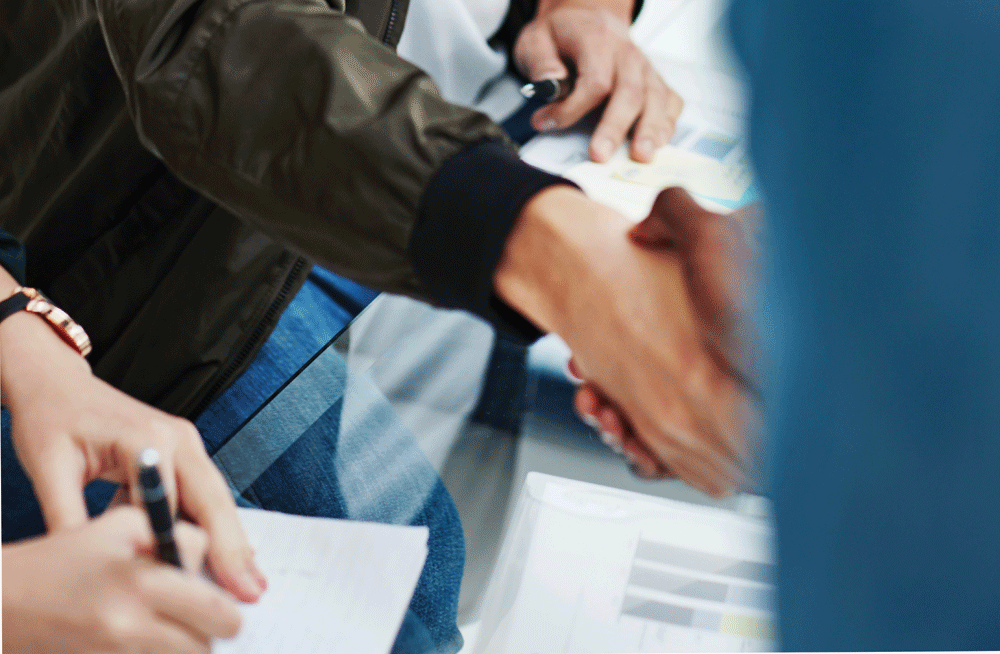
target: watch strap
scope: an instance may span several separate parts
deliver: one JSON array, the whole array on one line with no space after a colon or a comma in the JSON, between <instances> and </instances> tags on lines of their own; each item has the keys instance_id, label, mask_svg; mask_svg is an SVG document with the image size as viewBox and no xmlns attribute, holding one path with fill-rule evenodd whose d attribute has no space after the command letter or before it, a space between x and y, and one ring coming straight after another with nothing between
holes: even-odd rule
<instances>
[{"instance_id":1,"label":"watch strap","mask_svg":"<svg viewBox=\"0 0 1000 654\"><path fill-rule=\"evenodd\" d=\"M19 290L10 297L0 302L0 321L1 321L14 314L25 309L30 301L32 299Z\"/></svg>"}]
</instances>

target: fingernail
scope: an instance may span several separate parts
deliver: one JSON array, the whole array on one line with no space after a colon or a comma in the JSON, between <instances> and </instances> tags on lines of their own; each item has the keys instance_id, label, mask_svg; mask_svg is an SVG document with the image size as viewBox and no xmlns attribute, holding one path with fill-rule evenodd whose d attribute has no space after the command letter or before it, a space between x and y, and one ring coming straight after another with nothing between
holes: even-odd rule
<instances>
[{"instance_id":1,"label":"fingernail","mask_svg":"<svg viewBox=\"0 0 1000 654\"><path fill-rule=\"evenodd\" d=\"M254 576L261 591L262 592L266 590L268 586L267 580L265 576L262 572L257 566L255 562L251 562L251 572L252 576Z\"/></svg>"},{"instance_id":2,"label":"fingernail","mask_svg":"<svg viewBox=\"0 0 1000 654\"><path fill-rule=\"evenodd\" d=\"M600 431L600 424L597 418L590 414L583 414L581 417L585 424L596 430Z\"/></svg>"},{"instance_id":3,"label":"fingernail","mask_svg":"<svg viewBox=\"0 0 1000 654\"><path fill-rule=\"evenodd\" d=\"M627 454L620 441L615 436L608 432L602 430L600 437L603 443L614 452L619 455Z\"/></svg>"},{"instance_id":4,"label":"fingernail","mask_svg":"<svg viewBox=\"0 0 1000 654\"><path fill-rule=\"evenodd\" d=\"M612 155L613 145L609 139L605 138L599 138L594 141L593 146L595 152L599 158L605 160Z\"/></svg>"},{"instance_id":5,"label":"fingernail","mask_svg":"<svg viewBox=\"0 0 1000 654\"><path fill-rule=\"evenodd\" d=\"M644 465L637 462L631 462L628 466L631 473L635 476L647 480L654 479L656 476L655 470L651 470L644 466Z\"/></svg>"},{"instance_id":6,"label":"fingernail","mask_svg":"<svg viewBox=\"0 0 1000 654\"><path fill-rule=\"evenodd\" d=\"M557 123L555 119L551 118L547 118L542 121L540 126L540 130L543 131L553 130L557 127Z\"/></svg>"},{"instance_id":7,"label":"fingernail","mask_svg":"<svg viewBox=\"0 0 1000 654\"><path fill-rule=\"evenodd\" d=\"M645 479L649 479L655 477L656 469L650 469L650 465L648 461L639 459L631 450L625 450L625 458L630 471L634 476Z\"/></svg>"},{"instance_id":8,"label":"fingernail","mask_svg":"<svg viewBox=\"0 0 1000 654\"><path fill-rule=\"evenodd\" d=\"M256 578L254 574L250 572L245 572L240 578L240 586L246 591L254 595L258 595L263 592L264 588L260 581Z\"/></svg>"},{"instance_id":9,"label":"fingernail","mask_svg":"<svg viewBox=\"0 0 1000 654\"><path fill-rule=\"evenodd\" d=\"M654 145L651 139L643 138L638 141L635 146L636 153L644 157L651 157L654 151Z\"/></svg>"},{"instance_id":10,"label":"fingernail","mask_svg":"<svg viewBox=\"0 0 1000 654\"><path fill-rule=\"evenodd\" d=\"M568 362L564 367L564 373L567 378L568 379L575 384L581 384L584 380L573 374L572 370Z\"/></svg>"},{"instance_id":11,"label":"fingernail","mask_svg":"<svg viewBox=\"0 0 1000 654\"><path fill-rule=\"evenodd\" d=\"M701 480L699 480L691 485L703 493L712 497L717 497L721 495L722 490L718 485Z\"/></svg>"}]
</instances>

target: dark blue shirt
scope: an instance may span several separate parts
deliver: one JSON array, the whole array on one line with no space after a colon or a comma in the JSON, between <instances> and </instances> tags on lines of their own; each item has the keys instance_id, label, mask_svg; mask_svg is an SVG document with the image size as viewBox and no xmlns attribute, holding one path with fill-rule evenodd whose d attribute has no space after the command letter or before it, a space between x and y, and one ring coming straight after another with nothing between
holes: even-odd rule
<instances>
[{"instance_id":1,"label":"dark blue shirt","mask_svg":"<svg viewBox=\"0 0 1000 654\"><path fill-rule=\"evenodd\" d=\"M751 147L770 222L765 300L762 316L774 362L769 383L772 487L777 527L781 647L792 650L1000 649L1000 2L979 0L952 1L736 0L732 17L733 37L752 82Z\"/></svg>"}]
</instances>

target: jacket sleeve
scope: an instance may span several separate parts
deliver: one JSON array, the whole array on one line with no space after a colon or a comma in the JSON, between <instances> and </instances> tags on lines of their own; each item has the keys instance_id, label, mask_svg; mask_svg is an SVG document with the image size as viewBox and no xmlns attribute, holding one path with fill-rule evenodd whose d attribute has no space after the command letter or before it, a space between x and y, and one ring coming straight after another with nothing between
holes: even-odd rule
<instances>
[{"instance_id":1,"label":"jacket sleeve","mask_svg":"<svg viewBox=\"0 0 1000 654\"><path fill-rule=\"evenodd\" d=\"M325 266L372 287L428 298L428 287L449 289L473 276L479 286L445 295L431 292L431 300L496 318L490 279L508 232L529 190L561 181L520 163L499 127L480 113L445 102L428 76L402 59L343 12L343 1L305 0L95 0L105 41L124 89L140 140L189 186ZM432 180L452 158L440 188L451 189L468 168L493 172L473 176L460 185L463 207L443 192L423 197ZM466 241L482 231L485 241L472 253L446 241L458 230ZM417 241L445 240L408 252L412 237L426 223L434 235ZM413 265L414 258L425 262L423 276Z\"/></svg>"}]
</instances>

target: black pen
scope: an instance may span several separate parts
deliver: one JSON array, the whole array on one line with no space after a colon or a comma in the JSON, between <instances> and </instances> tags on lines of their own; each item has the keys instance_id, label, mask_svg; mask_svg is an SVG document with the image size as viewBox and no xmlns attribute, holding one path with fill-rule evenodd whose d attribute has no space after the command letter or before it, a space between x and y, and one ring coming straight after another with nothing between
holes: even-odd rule
<instances>
[{"instance_id":1,"label":"black pen","mask_svg":"<svg viewBox=\"0 0 1000 654\"><path fill-rule=\"evenodd\" d=\"M139 471L138 476L140 493L156 540L156 557L159 561L181 568L181 564L173 532L173 522L165 489L157 467L160 457L156 449L149 448L142 451L138 457Z\"/></svg>"},{"instance_id":2,"label":"black pen","mask_svg":"<svg viewBox=\"0 0 1000 654\"><path fill-rule=\"evenodd\" d=\"M550 78L528 83L521 87L520 92L525 98L538 100L545 103L553 102L561 99L565 97L572 91L573 85L573 80L571 76L563 79L558 79Z\"/></svg>"}]
</instances>

